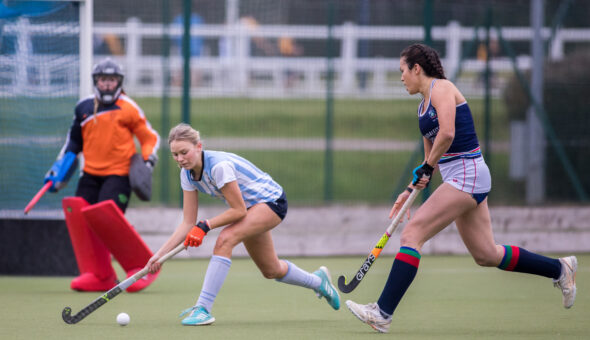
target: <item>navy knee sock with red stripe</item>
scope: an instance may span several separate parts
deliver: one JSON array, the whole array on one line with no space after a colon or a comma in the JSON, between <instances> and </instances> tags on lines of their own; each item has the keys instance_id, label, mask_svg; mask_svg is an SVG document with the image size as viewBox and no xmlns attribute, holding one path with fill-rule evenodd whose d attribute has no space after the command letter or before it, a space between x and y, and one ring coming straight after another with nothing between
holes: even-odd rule
<instances>
[{"instance_id":1,"label":"navy knee sock with red stripe","mask_svg":"<svg viewBox=\"0 0 590 340\"><path fill-rule=\"evenodd\" d=\"M503 270L534 274L547 277L549 278L558 279L561 274L561 262L557 259L550 258L530 252L522 248L514 246L503 245L505 251L504 256L498 268Z\"/></svg>"},{"instance_id":2,"label":"navy knee sock with red stripe","mask_svg":"<svg viewBox=\"0 0 590 340\"><path fill-rule=\"evenodd\" d=\"M393 263L387 282L377 303L381 310L384 317L388 317L392 315L398 304L415 277L417 272L421 256L415 249L408 247L401 247Z\"/></svg>"}]
</instances>

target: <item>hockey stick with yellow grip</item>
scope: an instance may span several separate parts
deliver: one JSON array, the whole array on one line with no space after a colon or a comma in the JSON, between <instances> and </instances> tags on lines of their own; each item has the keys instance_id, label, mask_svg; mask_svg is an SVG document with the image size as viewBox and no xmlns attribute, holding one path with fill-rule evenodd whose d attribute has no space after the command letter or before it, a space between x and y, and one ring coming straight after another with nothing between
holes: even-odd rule
<instances>
[{"instance_id":1,"label":"hockey stick with yellow grip","mask_svg":"<svg viewBox=\"0 0 590 340\"><path fill-rule=\"evenodd\" d=\"M403 205L401 209L389 226L386 231L362 264L360 268L351 281L347 285L345 276L341 275L338 280L338 288L344 293L349 293L356 288L367 273L372 265L378 257L391 236L401 221L406 212L412 204L418 194L422 190L418 189L414 189Z\"/></svg>"}]
</instances>

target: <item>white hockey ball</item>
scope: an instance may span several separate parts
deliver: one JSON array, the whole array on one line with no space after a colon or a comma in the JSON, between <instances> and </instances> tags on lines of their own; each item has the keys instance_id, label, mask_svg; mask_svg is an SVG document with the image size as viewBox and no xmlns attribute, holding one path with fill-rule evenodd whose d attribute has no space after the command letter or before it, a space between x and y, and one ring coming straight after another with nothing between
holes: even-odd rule
<instances>
[{"instance_id":1,"label":"white hockey ball","mask_svg":"<svg viewBox=\"0 0 590 340\"><path fill-rule=\"evenodd\" d=\"M128 325L130 321L130 318L128 314L123 312L117 315L116 320L119 325L124 326Z\"/></svg>"}]
</instances>

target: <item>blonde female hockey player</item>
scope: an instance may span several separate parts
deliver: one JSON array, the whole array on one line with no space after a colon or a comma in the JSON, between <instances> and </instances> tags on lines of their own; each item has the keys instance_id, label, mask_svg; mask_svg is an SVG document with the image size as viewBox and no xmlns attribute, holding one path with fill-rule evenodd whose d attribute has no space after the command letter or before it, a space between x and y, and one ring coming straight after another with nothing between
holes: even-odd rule
<instances>
[{"instance_id":1,"label":"blonde female hockey player","mask_svg":"<svg viewBox=\"0 0 590 340\"><path fill-rule=\"evenodd\" d=\"M333 309L337 310L340 306L340 299L338 293L332 283L328 270L323 266L313 273L308 273L287 260L280 260L275 251L270 231L281 223L287 212L287 199L282 187L267 174L245 159L232 153L208 150L204 150L198 131L185 124L179 124L170 131L168 141L172 155L180 168L180 180L183 191L183 220L167 241L148 262L150 272L156 273L162 265L155 261L184 241L185 246L199 247L209 230L224 227L217 239L200 294L195 305L184 311L181 315L189 314L182 321L183 325L205 325L213 323L215 319L211 314L213 304L230 268L233 248L241 242L265 278L314 290L319 298L324 297ZM229 208L218 215L201 220L195 225L198 216L199 191L224 200Z\"/></svg>"}]
</instances>

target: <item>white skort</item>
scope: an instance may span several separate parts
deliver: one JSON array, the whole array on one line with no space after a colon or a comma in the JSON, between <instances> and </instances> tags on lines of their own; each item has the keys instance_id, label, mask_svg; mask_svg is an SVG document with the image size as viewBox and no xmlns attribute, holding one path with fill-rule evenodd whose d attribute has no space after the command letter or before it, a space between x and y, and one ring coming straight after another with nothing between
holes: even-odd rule
<instances>
[{"instance_id":1,"label":"white skort","mask_svg":"<svg viewBox=\"0 0 590 340\"><path fill-rule=\"evenodd\" d=\"M491 190L491 177L489 169L482 156L475 158L461 158L445 163L439 164L439 170L442 176L444 182L449 184L461 191L466 192L473 195L476 200L479 204ZM476 195L480 197L479 200Z\"/></svg>"}]
</instances>

